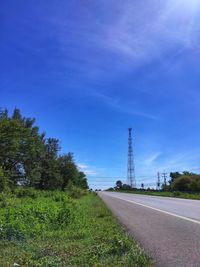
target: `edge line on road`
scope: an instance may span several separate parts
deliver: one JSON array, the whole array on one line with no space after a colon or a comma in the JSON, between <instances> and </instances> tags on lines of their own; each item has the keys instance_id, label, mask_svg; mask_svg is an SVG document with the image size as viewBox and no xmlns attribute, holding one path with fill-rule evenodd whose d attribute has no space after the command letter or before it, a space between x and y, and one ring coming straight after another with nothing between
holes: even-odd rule
<instances>
[{"instance_id":1,"label":"edge line on road","mask_svg":"<svg viewBox=\"0 0 200 267\"><path fill-rule=\"evenodd\" d=\"M169 215L182 219L187 220L187 221L195 223L200 225L200 221L197 221L197 220L186 217L179 215L166 211L156 208L150 206L137 202L131 200L127 200L119 197L113 196L108 196L110 197L119 199L125 201L135 204L151 209L157 211L164 213L168 215Z\"/></svg>"}]
</instances>

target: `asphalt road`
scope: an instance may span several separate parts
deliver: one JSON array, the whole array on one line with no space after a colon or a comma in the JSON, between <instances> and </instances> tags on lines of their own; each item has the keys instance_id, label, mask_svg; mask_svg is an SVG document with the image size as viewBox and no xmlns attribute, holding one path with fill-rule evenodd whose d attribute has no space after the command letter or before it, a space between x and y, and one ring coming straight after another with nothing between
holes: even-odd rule
<instances>
[{"instance_id":1,"label":"asphalt road","mask_svg":"<svg viewBox=\"0 0 200 267\"><path fill-rule=\"evenodd\" d=\"M100 192L99 195L117 218L121 224L123 224L136 241L144 248L145 252L151 256L155 262L155 266L162 267L200 267L200 201L196 200L188 200L184 199L149 196L123 193L107 192Z\"/></svg>"}]
</instances>

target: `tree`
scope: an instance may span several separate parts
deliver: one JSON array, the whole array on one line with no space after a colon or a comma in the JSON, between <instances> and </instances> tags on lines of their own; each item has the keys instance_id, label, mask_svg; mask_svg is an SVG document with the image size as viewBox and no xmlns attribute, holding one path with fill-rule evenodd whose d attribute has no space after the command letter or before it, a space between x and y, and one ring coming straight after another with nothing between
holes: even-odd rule
<instances>
[{"instance_id":1,"label":"tree","mask_svg":"<svg viewBox=\"0 0 200 267\"><path fill-rule=\"evenodd\" d=\"M6 174L0 166L0 192L4 191L8 189L8 178Z\"/></svg>"},{"instance_id":2,"label":"tree","mask_svg":"<svg viewBox=\"0 0 200 267\"><path fill-rule=\"evenodd\" d=\"M174 181L172 184L172 188L173 190L184 191L194 191L199 192L200 190L200 175L192 174L194 175L183 175L175 180Z\"/></svg>"},{"instance_id":3,"label":"tree","mask_svg":"<svg viewBox=\"0 0 200 267\"><path fill-rule=\"evenodd\" d=\"M182 175L181 173L177 172L171 172L170 175L171 180L169 182L170 184L176 179Z\"/></svg>"},{"instance_id":4,"label":"tree","mask_svg":"<svg viewBox=\"0 0 200 267\"><path fill-rule=\"evenodd\" d=\"M35 187L41 189L64 189L71 180L73 184L83 188L88 188L87 179L84 173L80 172L74 161L72 153L69 153L62 156L59 156L60 147L59 140L54 138L46 138L44 133L39 134L39 127L35 126L35 118L26 118L22 116L19 109L15 108L12 115L9 117L7 109L3 110L0 110L0 191L7 186L11 188L19 185Z\"/></svg>"},{"instance_id":5,"label":"tree","mask_svg":"<svg viewBox=\"0 0 200 267\"><path fill-rule=\"evenodd\" d=\"M88 188L87 178L84 172L82 172L82 171L78 173L77 185L82 188L84 189L88 189L89 187Z\"/></svg>"},{"instance_id":6,"label":"tree","mask_svg":"<svg viewBox=\"0 0 200 267\"><path fill-rule=\"evenodd\" d=\"M116 180L116 187L117 189L121 189L123 184L121 181L122 180L118 180L117 182Z\"/></svg>"},{"instance_id":7,"label":"tree","mask_svg":"<svg viewBox=\"0 0 200 267\"><path fill-rule=\"evenodd\" d=\"M87 181L85 174L83 172L79 172L78 168L75 163L74 160L72 152L67 154L65 154L59 157L58 161L59 163L60 172L63 180L62 189L64 190L67 186L70 180L74 185L75 185L79 187L86 188L88 188Z\"/></svg>"},{"instance_id":8,"label":"tree","mask_svg":"<svg viewBox=\"0 0 200 267\"><path fill-rule=\"evenodd\" d=\"M61 188L63 183L63 179L61 174L60 172L60 168L58 160L58 152L60 149L59 142L60 141L54 138L48 138L45 144L45 150L44 150L42 155L41 156L41 177L39 183L39 188L42 189L48 189L52 190L55 189L59 189Z\"/></svg>"},{"instance_id":9,"label":"tree","mask_svg":"<svg viewBox=\"0 0 200 267\"><path fill-rule=\"evenodd\" d=\"M5 111L1 111L0 120L0 152L1 150L0 157L0 166L4 172L5 172L9 175L13 185L16 185L19 179L22 175L21 168L23 153L20 148L24 142L23 137L24 135L22 130L23 130L20 124L20 121L13 119L8 118L8 115L6 109Z\"/></svg>"},{"instance_id":10,"label":"tree","mask_svg":"<svg viewBox=\"0 0 200 267\"><path fill-rule=\"evenodd\" d=\"M44 136L39 134L39 128L34 125L35 119L26 118L22 117L19 109L15 109L10 119L6 109L3 113L1 110L0 119L0 152L1 150L0 159L0 165L10 178L10 186L15 186L18 184L28 185L32 186L39 180L40 176L41 162L40 158L41 154L45 147L43 137Z\"/></svg>"},{"instance_id":11,"label":"tree","mask_svg":"<svg viewBox=\"0 0 200 267\"><path fill-rule=\"evenodd\" d=\"M7 119L8 119L8 109L0 109L0 120Z\"/></svg>"},{"instance_id":12,"label":"tree","mask_svg":"<svg viewBox=\"0 0 200 267\"><path fill-rule=\"evenodd\" d=\"M123 190L131 190L132 189L130 185L126 184L123 184L122 187Z\"/></svg>"},{"instance_id":13,"label":"tree","mask_svg":"<svg viewBox=\"0 0 200 267\"><path fill-rule=\"evenodd\" d=\"M15 108L13 112L12 119L15 120L22 122L23 120L20 110L17 108Z\"/></svg>"},{"instance_id":14,"label":"tree","mask_svg":"<svg viewBox=\"0 0 200 267\"><path fill-rule=\"evenodd\" d=\"M186 171L184 171L182 175L185 176L191 176L196 175L194 173Z\"/></svg>"}]
</instances>

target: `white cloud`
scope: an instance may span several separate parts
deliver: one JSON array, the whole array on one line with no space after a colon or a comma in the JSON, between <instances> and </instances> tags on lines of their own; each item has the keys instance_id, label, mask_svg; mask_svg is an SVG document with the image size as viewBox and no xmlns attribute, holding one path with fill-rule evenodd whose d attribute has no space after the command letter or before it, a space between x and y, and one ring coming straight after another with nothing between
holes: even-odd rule
<instances>
[{"instance_id":1,"label":"white cloud","mask_svg":"<svg viewBox=\"0 0 200 267\"><path fill-rule=\"evenodd\" d=\"M133 104L132 106L125 104L127 103L122 103L122 101L120 101L120 99L113 97L108 96L104 94L96 92L94 92L93 91L92 96L100 99L107 105L117 110L128 114L133 115L150 119L154 120L158 120L160 119L156 116L145 112L135 108Z\"/></svg>"},{"instance_id":2,"label":"white cloud","mask_svg":"<svg viewBox=\"0 0 200 267\"><path fill-rule=\"evenodd\" d=\"M98 173L96 171L92 170L85 170L85 172L84 170L85 174L90 175L97 175Z\"/></svg>"},{"instance_id":3,"label":"white cloud","mask_svg":"<svg viewBox=\"0 0 200 267\"><path fill-rule=\"evenodd\" d=\"M197 43L199 35L197 33L197 15L200 7L199 0L171 0L163 1L159 3L156 1L151 2L145 1L143 3L131 0L131 1L122 2L121 7L121 13L117 14L117 20L104 28L102 43L105 48L115 53L122 58L126 58L132 65L137 67L164 56L164 54L172 49L180 50L181 47L185 47L189 48L194 47L194 44Z\"/></svg>"},{"instance_id":4,"label":"white cloud","mask_svg":"<svg viewBox=\"0 0 200 267\"><path fill-rule=\"evenodd\" d=\"M81 169L87 169L88 167L88 165L84 164L80 164L82 163L78 164L78 167Z\"/></svg>"},{"instance_id":5,"label":"white cloud","mask_svg":"<svg viewBox=\"0 0 200 267\"><path fill-rule=\"evenodd\" d=\"M137 173L141 173L146 177L155 177L155 178L151 179L151 178L148 180L156 180L156 175L159 171L161 174L164 170L169 173L174 171L178 171L180 172L188 170L188 171L192 171L192 169L198 169L199 167L198 163L199 161L199 153L194 151L189 151L186 153L178 153L172 152L169 154L161 153L157 152L157 153L151 155L150 157L143 161L139 161L139 162L136 166L136 179L137 177Z\"/></svg>"},{"instance_id":6,"label":"white cloud","mask_svg":"<svg viewBox=\"0 0 200 267\"><path fill-rule=\"evenodd\" d=\"M154 164L155 162L161 154L161 152L157 152L153 154L147 158L146 159L144 162L146 166L147 164L148 166Z\"/></svg>"},{"instance_id":7,"label":"white cloud","mask_svg":"<svg viewBox=\"0 0 200 267\"><path fill-rule=\"evenodd\" d=\"M97 175L97 172L91 167L83 163L79 163L77 164L79 168L79 169L85 173L87 175Z\"/></svg>"}]
</instances>

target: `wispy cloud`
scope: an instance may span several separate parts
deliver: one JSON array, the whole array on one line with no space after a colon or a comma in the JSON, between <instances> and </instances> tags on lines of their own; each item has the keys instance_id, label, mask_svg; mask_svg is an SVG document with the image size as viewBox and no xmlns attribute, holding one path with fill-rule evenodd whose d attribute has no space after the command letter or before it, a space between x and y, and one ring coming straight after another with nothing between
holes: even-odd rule
<instances>
[{"instance_id":1,"label":"wispy cloud","mask_svg":"<svg viewBox=\"0 0 200 267\"><path fill-rule=\"evenodd\" d=\"M81 169L88 169L89 168L88 165L80 163L79 162L78 167Z\"/></svg>"},{"instance_id":2,"label":"wispy cloud","mask_svg":"<svg viewBox=\"0 0 200 267\"><path fill-rule=\"evenodd\" d=\"M136 172L141 173L145 176L148 177L154 176L156 177L157 172L161 172L161 174L164 170L168 172L168 174L173 171L177 171L181 172L187 170L189 171L193 169L197 169L200 167L198 164L199 157L199 153L198 152L190 151L191 152L183 153L175 153L174 151L173 155L157 152L144 160L145 161L140 161L136 167Z\"/></svg>"},{"instance_id":3,"label":"wispy cloud","mask_svg":"<svg viewBox=\"0 0 200 267\"><path fill-rule=\"evenodd\" d=\"M180 47L186 47L189 49L194 48L199 36L197 26L195 25L200 5L198 0L169 0L158 3L157 1L153 1L154 3L146 1L127 1L122 3L121 13L118 14L118 19L104 29L104 37L102 43L104 47L117 54L117 56L124 57L134 66L140 66L153 60L163 57L165 53L175 49L180 49Z\"/></svg>"},{"instance_id":4,"label":"wispy cloud","mask_svg":"<svg viewBox=\"0 0 200 267\"><path fill-rule=\"evenodd\" d=\"M108 96L108 95L98 92L94 92L93 91L92 96L97 98L99 99L108 106L113 108L121 112L123 112L132 115L142 117L153 120L158 120L160 119L156 116L149 113L147 113L135 108L134 105L134 103L131 107L130 104L125 103L121 101L120 102L120 98Z\"/></svg>"},{"instance_id":5,"label":"wispy cloud","mask_svg":"<svg viewBox=\"0 0 200 267\"><path fill-rule=\"evenodd\" d=\"M147 158L145 159L144 164L148 166L154 164L152 163L156 163L155 162L161 154L161 152L157 152L151 155Z\"/></svg>"},{"instance_id":6,"label":"wispy cloud","mask_svg":"<svg viewBox=\"0 0 200 267\"><path fill-rule=\"evenodd\" d=\"M170 157L169 156L164 160L162 164L160 163L158 166L160 170L164 170L164 169L172 171L176 170L179 171L189 170L200 166L198 166L199 153L194 151L190 151L183 153L174 153L174 155Z\"/></svg>"},{"instance_id":7,"label":"wispy cloud","mask_svg":"<svg viewBox=\"0 0 200 267\"><path fill-rule=\"evenodd\" d=\"M91 167L83 163L78 163L78 166L82 172L83 171L86 175L97 175L97 172Z\"/></svg>"}]
</instances>

